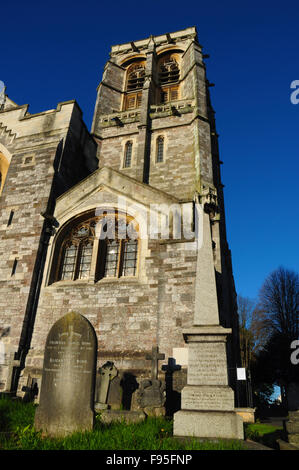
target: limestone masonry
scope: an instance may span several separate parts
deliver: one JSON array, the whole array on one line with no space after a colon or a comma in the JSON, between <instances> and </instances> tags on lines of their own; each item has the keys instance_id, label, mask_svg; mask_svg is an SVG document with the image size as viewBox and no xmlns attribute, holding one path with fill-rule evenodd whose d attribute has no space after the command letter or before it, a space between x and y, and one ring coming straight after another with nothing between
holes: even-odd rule
<instances>
[{"instance_id":1,"label":"limestone masonry","mask_svg":"<svg viewBox=\"0 0 299 470\"><path fill-rule=\"evenodd\" d=\"M202 50L194 26L184 30L113 46L98 87L91 132L86 128L77 101L59 103L56 109L30 115L27 105L17 105L7 97L0 110L0 339L4 352L0 373L0 391L15 391L22 396L22 387L36 383L40 386L47 336L53 325L66 314L75 312L85 317L94 328L97 338L97 369L110 360L122 374L129 374L138 382L151 375L151 363L145 358L155 345L166 358L159 363L159 379L165 380L163 369L171 357L178 366L173 373L173 391L179 393L187 385L187 360L199 364L199 369L190 371L190 380L183 397L186 410L192 409L194 401L207 410L232 409L234 405L235 369L239 364L238 321L230 252L227 241L217 133ZM193 222L198 204L209 214L208 235L212 248L198 265L198 240L186 236L174 237L172 227L168 236L141 237L141 212L148 214L156 206L158 221L170 205L177 211L187 208ZM188 349L182 332L194 327L194 319L199 318L206 327L216 311L220 326L232 331L225 342L212 343L202 342ZM134 231L137 237L100 238L97 233L104 233L110 222L118 229L122 227ZM207 304L203 304L199 285L205 291ZM170 226L177 217L172 210L168 219ZM210 356L220 359L209 368ZM203 383L202 389L193 388L192 383ZM215 382L218 387L216 396L212 386ZM192 374L202 374L193 380Z\"/></svg>"}]
</instances>

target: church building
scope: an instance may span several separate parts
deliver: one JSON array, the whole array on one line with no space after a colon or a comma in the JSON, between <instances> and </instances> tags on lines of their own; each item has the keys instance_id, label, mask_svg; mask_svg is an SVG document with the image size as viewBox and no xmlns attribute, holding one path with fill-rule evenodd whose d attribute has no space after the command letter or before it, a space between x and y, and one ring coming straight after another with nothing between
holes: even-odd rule
<instances>
[{"instance_id":1,"label":"church building","mask_svg":"<svg viewBox=\"0 0 299 470\"><path fill-rule=\"evenodd\" d=\"M27 105L17 105L6 95L0 111L0 341L2 346L0 360L0 390L23 394L22 387L40 384L46 338L53 324L69 312L80 313L94 326L98 342L97 363L99 368L108 361L113 362L121 375L127 374L139 381L148 376L151 365L147 355L155 345L166 357L159 362L159 378L164 379L163 367L171 360L177 367L173 374L173 390L179 393L187 381L188 349L182 332L194 325L194 314L198 301L198 285L204 286L203 266L198 267L198 253L201 224L196 237L196 207L199 203L209 215L212 261L206 260L206 270L213 269L216 293L211 292L211 301L217 304L220 326L233 329L227 340L227 352L229 385L235 390L236 368L239 364L238 318L230 249L227 240L217 132L202 49L194 26L186 29L113 46L98 86L91 131L84 124L81 110L76 101L61 102L56 109L30 115ZM188 218L191 230L184 230Z\"/></svg>"}]
</instances>

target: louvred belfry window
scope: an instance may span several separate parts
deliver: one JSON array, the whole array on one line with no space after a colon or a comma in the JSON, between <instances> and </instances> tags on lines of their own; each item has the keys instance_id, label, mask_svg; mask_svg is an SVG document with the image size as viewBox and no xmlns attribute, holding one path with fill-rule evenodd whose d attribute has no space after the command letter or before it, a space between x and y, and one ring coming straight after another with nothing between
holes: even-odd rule
<instances>
[{"instance_id":1,"label":"louvred belfry window","mask_svg":"<svg viewBox=\"0 0 299 470\"><path fill-rule=\"evenodd\" d=\"M178 84L180 76L180 72L178 63L176 59L176 54L171 54L166 56L160 61L159 66L159 82L161 87L161 91L160 102L163 103L174 101L179 99L179 86Z\"/></svg>"},{"instance_id":2,"label":"louvred belfry window","mask_svg":"<svg viewBox=\"0 0 299 470\"><path fill-rule=\"evenodd\" d=\"M135 109L141 106L142 92L137 90L142 90L144 84L145 76L145 62L140 62L131 65L128 69L127 74L126 89L125 104L124 109L126 110Z\"/></svg>"},{"instance_id":3,"label":"louvred belfry window","mask_svg":"<svg viewBox=\"0 0 299 470\"><path fill-rule=\"evenodd\" d=\"M115 214L111 215L91 218L73 227L60 245L57 269L54 269L54 278L52 281L61 281L92 280L97 281L103 278L117 278L136 275L137 265L138 241L138 230L135 223L132 218L128 218L124 215ZM107 229L113 227L113 231ZM92 273L91 266L94 266Z\"/></svg>"},{"instance_id":4,"label":"louvred belfry window","mask_svg":"<svg viewBox=\"0 0 299 470\"><path fill-rule=\"evenodd\" d=\"M141 105L142 93L134 93L126 96L126 104L125 106L126 110L134 109L140 107Z\"/></svg>"},{"instance_id":5,"label":"louvred belfry window","mask_svg":"<svg viewBox=\"0 0 299 470\"><path fill-rule=\"evenodd\" d=\"M167 56L161 61L159 69L159 77L160 83L161 85L171 83L177 82L179 79L179 75L180 73L178 64L175 58L170 55L168 56Z\"/></svg>"},{"instance_id":6,"label":"louvred belfry window","mask_svg":"<svg viewBox=\"0 0 299 470\"><path fill-rule=\"evenodd\" d=\"M166 87L162 88L161 93L161 103L165 103L177 100L179 99L179 93L178 86L174 86L170 87Z\"/></svg>"},{"instance_id":7,"label":"louvred belfry window","mask_svg":"<svg viewBox=\"0 0 299 470\"><path fill-rule=\"evenodd\" d=\"M145 66L142 64L137 64L131 66L128 71L127 80L127 91L130 91L140 89L143 87L145 76Z\"/></svg>"}]
</instances>

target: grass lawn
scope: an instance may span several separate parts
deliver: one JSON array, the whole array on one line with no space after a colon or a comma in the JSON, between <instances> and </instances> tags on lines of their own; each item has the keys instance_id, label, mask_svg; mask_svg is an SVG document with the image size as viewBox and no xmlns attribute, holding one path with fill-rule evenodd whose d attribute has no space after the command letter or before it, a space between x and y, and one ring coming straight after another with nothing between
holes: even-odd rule
<instances>
[{"instance_id":1,"label":"grass lawn","mask_svg":"<svg viewBox=\"0 0 299 470\"><path fill-rule=\"evenodd\" d=\"M219 441L215 442L209 441L199 442L191 438L183 443L173 437L173 425L172 420L161 418L148 418L143 422L136 424L115 423L108 425L102 423L98 414L94 430L90 432L76 433L64 438L55 438L42 437L41 433L35 431L33 425L36 406L32 404L26 404L20 401L0 397L0 450L243 450L242 442L236 441Z\"/></svg>"},{"instance_id":2,"label":"grass lawn","mask_svg":"<svg viewBox=\"0 0 299 470\"><path fill-rule=\"evenodd\" d=\"M262 423L253 423L247 425L245 429L245 433L247 438L253 440L273 449L278 449L276 442L277 439L283 439L283 426L276 426L268 424Z\"/></svg>"}]
</instances>

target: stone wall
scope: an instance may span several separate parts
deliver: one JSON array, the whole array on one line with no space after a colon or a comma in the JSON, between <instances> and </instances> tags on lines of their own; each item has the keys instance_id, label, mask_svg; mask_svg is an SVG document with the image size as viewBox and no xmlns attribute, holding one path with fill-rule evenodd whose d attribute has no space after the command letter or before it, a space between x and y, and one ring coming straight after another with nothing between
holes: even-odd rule
<instances>
[{"instance_id":1,"label":"stone wall","mask_svg":"<svg viewBox=\"0 0 299 470\"><path fill-rule=\"evenodd\" d=\"M83 315L91 322L96 331L98 339L98 367L108 360L113 361L118 369L124 369L135 371L146 369L149 363L145 359L146 353L151 351L152 345L158 342L160 349L166 356L165 363L174 355L173 348L185 347L181 330L191 325L193 317L194 299L194 277L196 258L194 243L162 243L157 242L148 247L148 253L145 258L143 275L134 279L102 279L96 283L64 281L51 284L42 288L30 353L27 358L24 376L28 374L38 378L41 373L45 341L52 324L67 312L74 311Z\"/></svg>"},{"instance_id":2,"label":"stone wall","mask_svg":"<svg viewBox=\"0 0 299 470\"><path fill-rule=\"evenodd\" d=\"M21 106L0 112L0 121L2 125L11 128L12 139L8 142L2 137L2 144L11 155L10 164L0 200L0 286L1 290L0 311L0 327L9 329L9 333L4 339L6 349L15 350L19 359L24 357L29 346L34 320L35 298L40 277L39 273L42 265L44 247L48 237L47 224L41 214L51 211L56 197L98 166L95 156L95 147L82 121L81 111L74 102L61 103L56 110L31 116L25 112L26 108ZM74 157L79 166L74 166ZM71 167L76 168L72 175ZM75 123L77 119L81 124Z\"/></svg>"}]
</instances>

